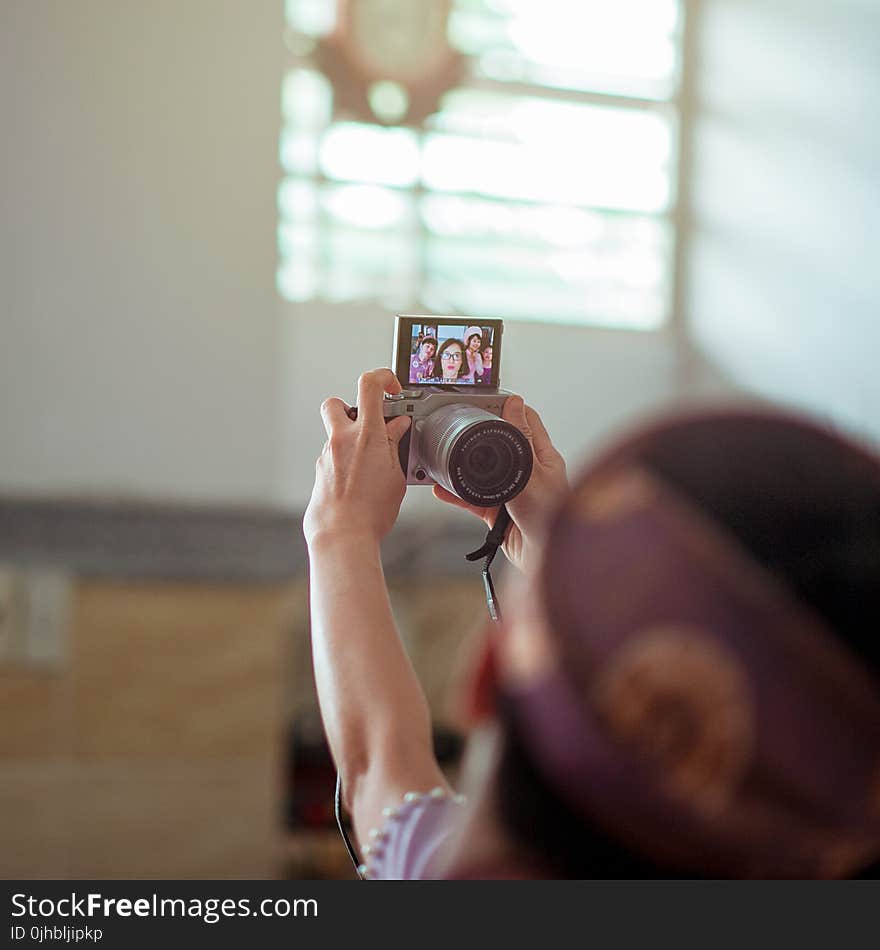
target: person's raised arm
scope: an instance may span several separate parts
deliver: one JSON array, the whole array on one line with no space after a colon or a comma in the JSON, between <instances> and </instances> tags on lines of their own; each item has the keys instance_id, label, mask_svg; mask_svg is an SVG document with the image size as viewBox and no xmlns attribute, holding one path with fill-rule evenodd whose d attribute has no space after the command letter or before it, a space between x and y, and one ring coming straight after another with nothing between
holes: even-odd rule
<instances>
[{"instance_id":1,"label":"person's raised arm","mask_svg":"<svg viewBox=\"0 0 880 950\"><path fill-rule=\"evenodd\" d=\"M383 392L399 393L400 383L389 369L363 374L358 383L358 419L352 422L341 399L327 399L320 409L329 438L317 463L315 485L302 525L309 550L312 651L319 704L330 749L342 779L345 801L353 817L355 831L362 845L367 831L382 824L382 808L398 803L404 793L447 786L434 756L430 715L425 697L396 630L381 565L379 545L396 520L405 490L405 479L398 460L398 443L411 423L407 417L396 417L386 425L383 415Z\"/></svg>"}]
</instances>

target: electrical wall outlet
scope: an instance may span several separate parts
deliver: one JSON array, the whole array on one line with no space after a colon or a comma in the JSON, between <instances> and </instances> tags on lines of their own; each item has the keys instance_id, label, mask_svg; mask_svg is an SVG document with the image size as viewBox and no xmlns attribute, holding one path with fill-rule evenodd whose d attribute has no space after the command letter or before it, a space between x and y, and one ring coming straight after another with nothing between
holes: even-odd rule
<instances>
[{"instance_id":1,"label":"electrical wall outlet","mask_svg":"<svg viewBox=\"0 0 880 950\"><path fill-rule=\"evenodd\" d=\"M3 662L11 651L11 616L12 580L9 572L0 567L0 662Z\"/></svg>"},{"instance_id":2,"label":"electrical wall outlet","mask_svg":"<svg viewBox=\"0 0 880 950\"><path fill-rule=\"evenodd\" d=\"M26 592L27 614L24 659L28 665L56 668L62 667L68 658L71 582L68 576L56 571L30 571L25 576L24 581Z\"/></svg>"},{"instance_id":3,"label":"electrical wall outlet","mask_svg":"<svg viewBox=\"0 0 880 950\"><path fill-rule=\"evenodd\" d=\"M6 663L18 660L22 656L25 631L22 590L20 582L20 574L10 567L0 565L0 662Z\"/></svg>"},{"instance_id":4,"label":"electrical wall outlet","mask_svg":"<svg viewBox=\"0 0 880 950\"><path fill-rule=\"evenodd\" d=\"M6 666L12 665L48 669L57 669L63 666L68 656L68 649L72 584L69 576L54 570L0 567L0 662Z\"/></svg>"}]
</instances>

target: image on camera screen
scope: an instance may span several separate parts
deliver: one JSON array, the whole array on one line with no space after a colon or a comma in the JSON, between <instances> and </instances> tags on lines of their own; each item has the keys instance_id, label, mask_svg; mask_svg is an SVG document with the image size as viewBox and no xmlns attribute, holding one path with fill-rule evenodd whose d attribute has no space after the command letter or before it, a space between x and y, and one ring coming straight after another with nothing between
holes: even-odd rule
<instances>
[{"instance_id":1,"label":"image on camera screen","mask_svg":"<svg viewBox=\"0 0 880 950\"><path fill-rule=\"evenodd\" d=\"M433 323L412 323L409 358L409 383L420 385L457 385L492 386L497 374L493 375L493 363L497 362L496 343L496 327L466 323L433 322Z\"/></svg>"}]
</instances>

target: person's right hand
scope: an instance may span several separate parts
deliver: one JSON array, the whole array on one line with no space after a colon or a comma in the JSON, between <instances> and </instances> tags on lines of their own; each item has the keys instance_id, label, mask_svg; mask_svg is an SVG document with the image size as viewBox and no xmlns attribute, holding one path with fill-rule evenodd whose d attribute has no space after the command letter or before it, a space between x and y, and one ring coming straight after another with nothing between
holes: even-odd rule
<instances>
[{"instance_id":1,"label":"person's right hand","mask_svg":"<svg viewBox=\"0 0 880 950\"><path fill-rule=\"evenodd\" d=\"M547 512L559 495L568 488L565 461L554 446L537 412L525 404L521 396L513 395L506 398L501 417L516 426L527 437L533 452L533 467L531 476L524 490L506 505L512 521L502 548L509 561L527 573L536 572L540 541L546 526ZM433 490L436 498L471 512L491 527L497 515L498 508L481 508L471 505L441 486L435 485Z\"/></svg>"},{"instance_id":2,"label":"person's right hand","mask_svg":"<svg viewBox=\"0 0 880 950\"><path fill-rule=\"evenodd\" d=\"M398 444L411 423L410 417L398 416L386 422L383 412L383 393L400 393L402 386L391 370L382 368L363 374L358 381L358 412L356 421L349 416L346 404L339 398L326 399L320 408L328 439L317 462L314 488L303 521L303 530L309 548L321 538L343 538L353 545L380 541L395 523L405 492L406 482L398 457Z\"/></svg>"}]
</instances>

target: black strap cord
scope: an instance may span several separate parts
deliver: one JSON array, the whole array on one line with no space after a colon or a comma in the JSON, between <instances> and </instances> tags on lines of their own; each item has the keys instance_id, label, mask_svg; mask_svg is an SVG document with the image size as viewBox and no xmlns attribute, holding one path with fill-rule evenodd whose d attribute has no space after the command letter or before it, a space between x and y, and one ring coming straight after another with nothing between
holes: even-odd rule
<instances>
[{"instance_id":1,"label":"black strap cord","mask_svg":"<svg viewBox=\"0 0 880 950\"><path fill-rule=\"evenodd\" d=\"M501 618L500 609L490 572L490 568L499 548L503 543L507 531L511 522L511 518L505 504L499 508L494 524L487 535L483 546L477 550L466 555L467 561L474 561L485 556L485 561L482 573L489 615L493 622L499 622Z\"/></svg>"},{"instance_id":2,"label":"black strap cord","mask_svg":"<svg viewBox=\"0 0 880 950\"><path fill-rule=\"evenodd\" d=\"M491 565L504 539L511 522L511 516L503 504L499 509L494 524L489 531L481 548L464 556L469 561L475 561L485 556L485 561L482 573L489 615L493 622L499 622L501 618L500 610L490 572ZM337 772L334 806L336 821L347 850L360 880L365 879L356 853L348 833L342 810L342 786L340 774Z\"/></svg>"},{"instance_id":3,"label":"black strap cord","mask_svg":"<svg viewBox=\"0 0 880 950\"><path fill-rule=\"evenodd\" d=\"M362 881L364 878L360 868L360 863L349 836L343 814L342 807L342 791L341 774L337 772L334 802L334 810L338 828L342 837L349 855L356 870L358 876Z\"/></svg>"}]
</instances>

